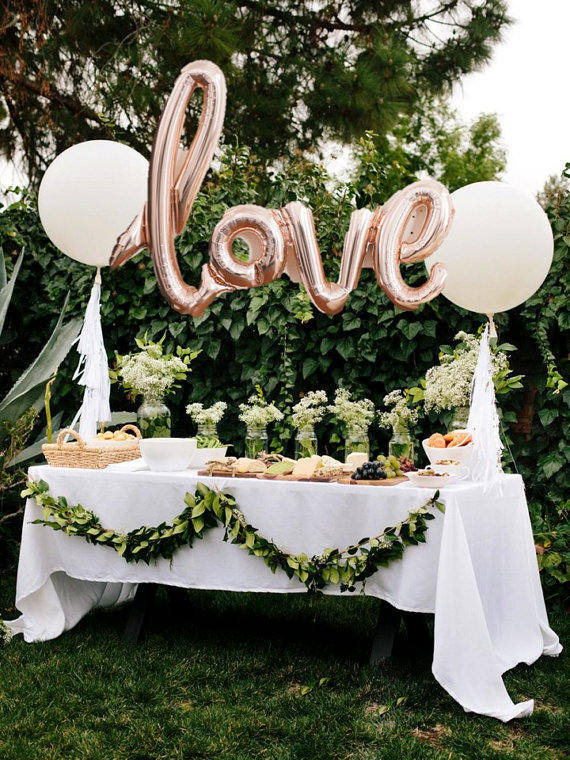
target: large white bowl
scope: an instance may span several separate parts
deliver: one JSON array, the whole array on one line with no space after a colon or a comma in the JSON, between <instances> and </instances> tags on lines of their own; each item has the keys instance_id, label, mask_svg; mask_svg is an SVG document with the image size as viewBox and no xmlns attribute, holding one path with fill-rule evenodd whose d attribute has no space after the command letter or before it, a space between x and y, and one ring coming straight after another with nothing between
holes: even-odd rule
<instances>
[{"instance_id":1,"label":"large white bowl","mask_svg":"<svg viewBox=\"0 0 570 760\"><path fill-rule=\"evenodd\" d=\"M448 459L458 461L461 465L469 466L474 453L474 443L472 442L464 446L460 446L449 448L438 448L427 446L428 439L427 438L422 441L423 448L431 464L435 464L441 460Z\"/></svg>"},{"instance_id":2,"label":"large white bowl","mask_svg":"<svg viewBox=\"0 0 570 760\"><path fill-rule=\"evenodd\" d=\"M160 438L155 438L140 439L140 452L146 466L152 471L180 471L188 468L196 449L196 438Z\"/></svg>"},{"instance_id":3,"label":"large white bowl","mask_svg":"<svg viewBox=\"0 0 570 760\"><path fill-rule=\"evenodd\" d=\"M223 446L221 447L215 447L197 448L193 454L192 459L189 466L193 469L201 469L205 467L208 461L225 457L227 452L228 446Z\"/></svg>"}]
</instances>

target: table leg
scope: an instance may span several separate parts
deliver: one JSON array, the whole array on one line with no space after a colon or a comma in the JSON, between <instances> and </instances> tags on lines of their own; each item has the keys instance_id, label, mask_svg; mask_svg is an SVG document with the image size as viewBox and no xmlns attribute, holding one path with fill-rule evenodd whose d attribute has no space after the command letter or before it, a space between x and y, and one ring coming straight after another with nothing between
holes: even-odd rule
<instances>
[{"instance_id":1,"label":"table leg","mask_svg":"<svg viewBox=\"0 0 570 760\"><path fill-rule=\"evenodd\" d=\"M402 612L402 616L408 636L408 641L414 650L424 653L433 649L433 642L427 620L426 614L411 612Z\"/></svg>"},{"instance_id":2,"label":"table leg","mask_svg":"<svg viewBox=\"0 0 570 760\"><path fill-rule=\"evenodd\" d=\"M132 643L137 643L139 639L146 615L148 613L156 593L156 584L139 584L135 597L132 603L128 619L123 634L123 640Z\"/></svg>"},{"instance_id":3,"label":"table leg","mask_svg":"<svg viewBox=\"0 0 570 760\"><path fill-rule=\"evenodd\" d=\"M399 628L402 614L400 611L384 600L381 600L378 622L375 630L370 659L370 664L390 658L392 651L394 641Z\"/></svg>"}]
</instances>

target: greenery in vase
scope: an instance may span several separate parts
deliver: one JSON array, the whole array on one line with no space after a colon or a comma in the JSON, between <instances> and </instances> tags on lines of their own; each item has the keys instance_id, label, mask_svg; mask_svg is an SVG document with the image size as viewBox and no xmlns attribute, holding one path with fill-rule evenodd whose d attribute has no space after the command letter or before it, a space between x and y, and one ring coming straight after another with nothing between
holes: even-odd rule
<instances>
[{"instance_id":1,"label":"greenery in vase","mask_svg":"<svg viewBox=\"0 0 570 760\"><path fill-rule=\"evenodd\" d=\"M136 395L142 395L146 403L161 402L165 396L179 386L178 381L185 380L187 375L191 371L190 362L197 357L200 351L177 347L175 354L165 352L163 348L165 335L157 342L149 341L146 334L142 339L136 338L135 342L140 351L123 355L116 354L116 369L111 371L111 377L113 381L120 381L125 389Z\"/></svg>"},{"instance_id":2,"label":"greenery in vase","mask_svg":"<svg viewBox=\"0 0 570 760\"><path fill-rule=\"evenodd\" d=\"M239 419L246 424L248 429L259 429L264 428L270 423L283 420L284 416L282 412L273 404L268 402L265 398L261 388L258 384L256 387L256 394L252 394L249 398L247 402L239 405L240 410Z\"/></svg>"},{"instance_id":3,"label":"greenery in vase","mask_svg":"<svg viewBox=\"0 0 570 760\"><path fill-rule=\"evenodd\" d=\"M345 388L338 388L335 393L334 403L328 406L328 410L341 422L345 425L347 433L352 439L362 438L366 438L368 433L368 429L374 419L375 409L373 402L369 399L365 398L357 401L352 399L350 391Z\"/></svg>"},{"instance_id":4,"label":"greenery in vase","mask_svg":"<svg viewBox=\"0 0 570 760\"><path fill-rule=\"evenodd\" d=\"M480 336L461 331L455 335L456 347L441 346L439 356L440 364L429 369L419 387L410 388L410 394L415 402L423 401L426 412L433 410L437 412L469 406L472 381L478 357ZM522 388L521 375L512 375L507 353L516 349L510 344L493 345L491 342L491 350L494 373L495 390L498 395L507 393L513 389Z\"/></svg>"},{"instance_id":5,"label":"greenery in vase","mask_svg":"<svg viewBox=\"0 0 570 760\"><path fill-rule=\"evenodd\" d=\"M170 437L172 424L170 411L161 403L154 413L150 412L142 413L140 407L137 419L137 423L143 438L160 437ZM164 411L161 410L164 406Z\"/></svg>"}]
</instances>

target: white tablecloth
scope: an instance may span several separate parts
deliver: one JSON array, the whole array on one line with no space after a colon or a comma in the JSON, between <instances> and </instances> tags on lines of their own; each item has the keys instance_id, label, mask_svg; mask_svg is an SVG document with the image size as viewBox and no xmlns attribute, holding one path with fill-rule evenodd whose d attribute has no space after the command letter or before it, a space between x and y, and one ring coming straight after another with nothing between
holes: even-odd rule
<instances>
[{"instance_id":1,"label":"white tablecloth","mask_svg":"<svg viewBox=\"0 0 570 760\"><path fill-rule=\"evenodd\" d=\"M446 506L445 516L435 509L436 520L430 521L426 544L406 548L403 559L379 571L366 581L366 594L384 599L402 610L435 613L433 673L437 681L467 710L506 720L532 713L533 700L514 705L504 686L501 674L521 662L532 664L541 654L556 655L562 650L556 635L549 627L538 572L523 483L519 476L508 476L486 493L480 484L463 483L442 489L441 496ZM167 584L181 587L240 591L304 593L305 586L281 572L272 573L261 560L222 540L223 529L213 529L191 549L181 549L170 562L128 564L110 548L98 546L30 522L41 514L32 499L26 505L17 582L16 605L23 615L11 625L29 642L50 639L73 627L89 610L131 599L139 582ZM202 480L234 494L249 522L276 543L296 553L317 554L327 547L343 547L399 521L431 495L429 491L406 485L388 488L266 481L252 479L210 478ZM195 489L196 473L152 473L147 471L79 470L43 466L30 469L31 479L48 481L51 493L93 510L105 526L121 531L168 521L182 511L184 494ZM324 593L339 594L339 588L331 585Z\"/></svg>"}]
</instances>

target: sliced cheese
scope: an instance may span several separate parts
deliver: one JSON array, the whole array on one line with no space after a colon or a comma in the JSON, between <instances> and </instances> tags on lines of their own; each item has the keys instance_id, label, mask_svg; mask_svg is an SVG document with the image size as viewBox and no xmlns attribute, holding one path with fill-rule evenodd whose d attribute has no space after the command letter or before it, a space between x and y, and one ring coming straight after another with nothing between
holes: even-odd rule
<instances>
[{"instance_id":1,"label":"sliced cheese","mask_svg":"<svg viewBox=\"0 0 570 760\"><path fill-rule=\"evenodd\" d=\"M267 468L265 464L259 460L242 457L243 458L238 458L233 467L234 471L241 474L248 473L254 473L265 472Z\"/></svg>"},{"instance_id":2,"label":"sliced cheese","mask_svg":"<svg viewBox=\"0 0 570 760\"><path fill-rule=\"evenodd\" d=\"M321 457L317 455L312 456L307 458L303 458L295 462L292 473L293 477L312 477L316 472L319 467L322 467L322 461Z\"/></svg>"}]
</instances>

